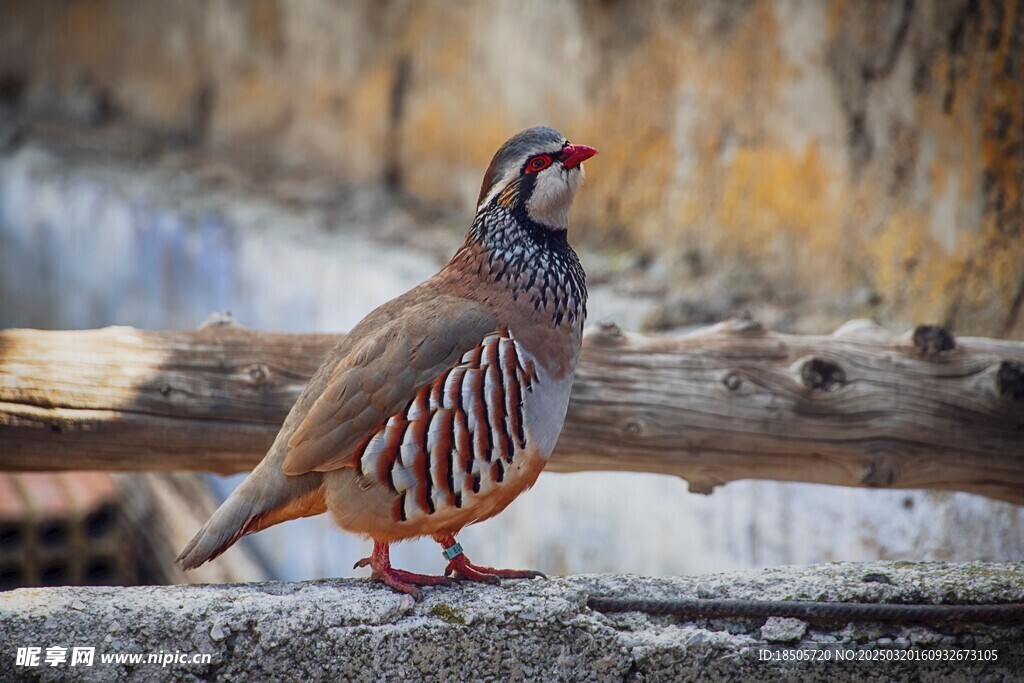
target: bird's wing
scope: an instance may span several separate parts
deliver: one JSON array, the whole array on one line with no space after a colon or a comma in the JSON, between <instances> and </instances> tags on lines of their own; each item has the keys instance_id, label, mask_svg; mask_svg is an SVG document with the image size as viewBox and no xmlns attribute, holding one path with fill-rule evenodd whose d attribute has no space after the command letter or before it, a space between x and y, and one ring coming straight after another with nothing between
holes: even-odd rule
<instances>
[{"instance_id":1,"label":"bird's wing","mask_svg":"<svg viewBox=\"0 0 1024 683\"><path fill-rule=\"evenodd\" d=\"M413 305L375 329L366 332L334 363L321 393L315 398L289 438L282 469L286 476L329 471L350 465L354 451L361 441L411 400L420 388L434 380L498 327L496 317L475 302L455 297L440 297Z\"/></svg>"}]
</instances>

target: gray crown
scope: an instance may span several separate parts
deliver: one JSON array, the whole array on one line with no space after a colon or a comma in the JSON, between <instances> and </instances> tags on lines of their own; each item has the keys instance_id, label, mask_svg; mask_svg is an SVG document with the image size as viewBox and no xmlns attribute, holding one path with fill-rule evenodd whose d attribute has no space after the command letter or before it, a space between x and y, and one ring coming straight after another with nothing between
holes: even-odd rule
<instances>
[{"instance_id":1,"label":"gray crown","mask_svg":"<svg viewBox=\"0 0 1024 683\"><path fill-rule=\"evenodd\" d=\"M547 126L537 126L519 132L504 143L496 152L484 176L478 203L484 199L495 182L507 173L510 165L518 166L529 155L546 151L557 152L566 142L566 138L556 130Z\"/></svg>"}]
</instances>

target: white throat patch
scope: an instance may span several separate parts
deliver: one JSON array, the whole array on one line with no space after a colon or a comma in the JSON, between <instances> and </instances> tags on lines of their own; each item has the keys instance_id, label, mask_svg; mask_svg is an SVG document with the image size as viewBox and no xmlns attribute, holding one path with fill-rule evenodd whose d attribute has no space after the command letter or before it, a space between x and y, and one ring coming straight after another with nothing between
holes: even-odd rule
<instances>
[{"instance_id":1,"label":"white throat patch","mask_svg":"<svg viewBox=\"0 0 1024 683\"><path fill-rule=\"evenodd\" d=\"M527 212L533 220L553 228L567 229L569 222L569 211L575 194L583 184L584 174L582 166L572 169L565 169L559 164L555 164L538 173L532 195L526 203Z\"/></svg>"}]
</instances>

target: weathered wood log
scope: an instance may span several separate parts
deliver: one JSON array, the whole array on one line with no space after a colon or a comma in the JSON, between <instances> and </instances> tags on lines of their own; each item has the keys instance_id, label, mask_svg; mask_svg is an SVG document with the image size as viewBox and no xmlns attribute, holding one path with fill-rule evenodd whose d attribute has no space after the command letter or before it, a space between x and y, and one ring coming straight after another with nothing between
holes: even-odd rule
<instances>
[{"instance_id":1,"label":"weathered wood log","mask_svg":"<svg viewBox=\"0 0 1024 683\"><path fill-rule=\"evenodd\" d=\"M899 338L865 320L846 324L831 336L776 335L750 320L734 319L683 337L653 337L622 333L610 325L587 335L566 424L550 469L554 471L616 470L666 473L686 477L693 491L706 492L730 480L753 478L873 487L959 490L1024 504L1024 343L977 338L956 339L940 328L921 327ZM337 335L262 333L230 326L213 326L193 331L155 332L124 328L53 332L18 330L0 331L0 468L11 470L83 469L240 471L251 468L264 455L289 407L336 339Z\"/></svg>"}]
</instances>

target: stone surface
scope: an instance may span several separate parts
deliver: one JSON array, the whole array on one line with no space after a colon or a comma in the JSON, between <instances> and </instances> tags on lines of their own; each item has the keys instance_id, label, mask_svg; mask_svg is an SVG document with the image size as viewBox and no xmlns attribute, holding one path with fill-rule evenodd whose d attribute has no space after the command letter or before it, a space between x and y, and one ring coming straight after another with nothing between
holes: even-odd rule
<instances>
[{"instance_id":1,"label":"stone surface","mask_svg":"<svg viewBox=\"0 0 1024 683\"><path fill-rule=\"evenodd\" d=\"M770 617L765 622L760 631L761 638L766 641L772 642L785 643L799 641L807 633L808 623L796 618L776 617Z\"/></svg>"},{"instance_id":2,"label":"stone surface","mask_svg":"<svg viewBox=\"0 0 1024 683\"><path fill-rule=\"evenodd\" d=\"M230 680L665 680L892 680L1011 680L1024 664L1024 624L941 626L865 623L802 627L780 643L765 637L763 620L721 619L692 622L635 612L603 615L585 607L588 596L940 603L1024 602L1024 565L879 563L802 566L741 573L660 579L617 575L579 576L485 586L463 584L424 590L421 602L366 581L324 580L311 582L119 588L73 587L17 590L0 594L0 651L5 659L3 680L13 671L17 680L161 681ZM18 647L96 647L94 666L10 667ZM210 654L210 663L131 664L102 663L102 655L134 653ZM945 649L998 650L996 661L883 661ZM836 653L852 651L875 661L835 661ZM798 660L813 652L829 661Z\"/></svg>"}]
</instances>

